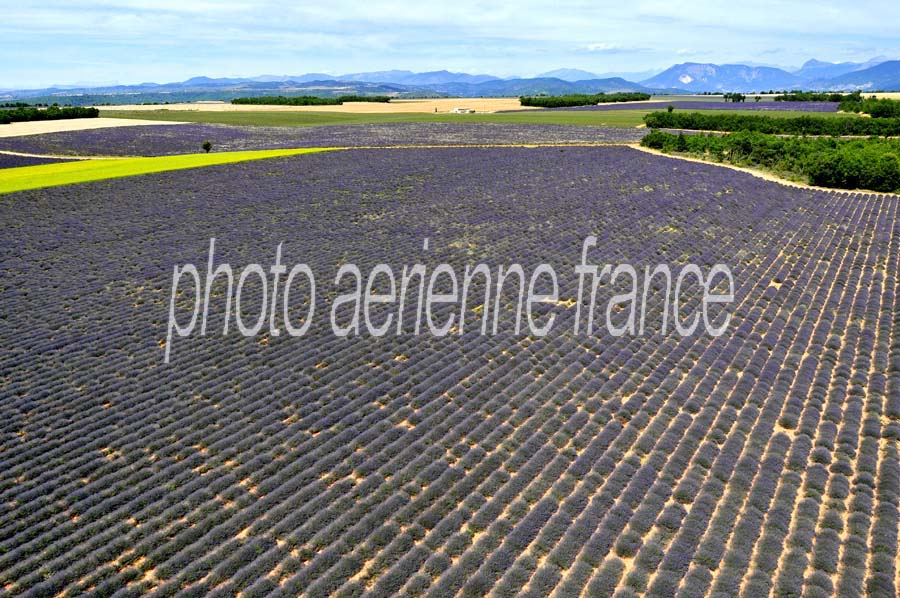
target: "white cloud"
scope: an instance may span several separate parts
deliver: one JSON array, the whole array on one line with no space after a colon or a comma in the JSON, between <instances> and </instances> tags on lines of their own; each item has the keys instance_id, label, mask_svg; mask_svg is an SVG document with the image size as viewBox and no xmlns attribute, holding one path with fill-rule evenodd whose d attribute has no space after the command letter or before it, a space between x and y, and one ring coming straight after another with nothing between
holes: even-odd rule
<instances>
[{"instance_id":1,"label":"white cloud","mask_svg":"<svg viewBox=\"0 0 900 598\"><path fill-rule=\"evenodd\" d=\"M621 46L614 44L602 42L604 43L600 43L590 44L585 48L591 52L598 52L613 51L621 49Z\"/></svg>"},{"instance_id":2,"label":"white cloud","mask_svg":"<svg viewBox=\"0 0 900 598\"><path fill-rule=\"evenodd\" d=\"M640 0L624 6L620 2L560 0L552 5L536 0L485 3L481 0L465 0L411 3L407 0L338 0L284 4L268 0L46 0L40 3L22 3L5 8L0 27L0 47L25 58L26 69L7 61L0 65L2 86L17 85L23 74L36 80L173 80L184 74L234 74L239 66L245 74L279 71L299 74L303 71L355 72L390 68L471 70L506 75L573 67L594 71L635 71L667 67L684 56L702 57L706 61L762 60L771 48L785 48L779 60L796 65L812 57L824 60L867 59L867 48L879 48L879 54L900 54L895 24L900 20L900 4L860 0L851 10L837 0L785 2L774 0L738 3L708 0ZM113 72L100 71L99 63L109 63L112 56Z\"/></svg>"}]
</instances>

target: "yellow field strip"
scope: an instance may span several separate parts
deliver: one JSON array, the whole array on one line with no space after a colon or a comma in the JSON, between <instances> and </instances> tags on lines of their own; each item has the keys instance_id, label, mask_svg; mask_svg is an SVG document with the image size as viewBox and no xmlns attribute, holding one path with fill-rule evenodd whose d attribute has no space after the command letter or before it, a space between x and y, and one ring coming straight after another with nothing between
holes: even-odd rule
<instances>
[{"instance_id":1,"label":"yellow field strip","mask_svg":"<svg viewBox=\"0 0 900 598\"><path fill-rule=\"evenodd\" d=\"M297 149L259 150L152 157L123 158L111 160L96 159L69 161L59 163L0 169L0 194L26 190L169 171L234 163L252 160L273 158L328 151L332 151L336 148L303 148Z\"/></svg>"}]
</instances>

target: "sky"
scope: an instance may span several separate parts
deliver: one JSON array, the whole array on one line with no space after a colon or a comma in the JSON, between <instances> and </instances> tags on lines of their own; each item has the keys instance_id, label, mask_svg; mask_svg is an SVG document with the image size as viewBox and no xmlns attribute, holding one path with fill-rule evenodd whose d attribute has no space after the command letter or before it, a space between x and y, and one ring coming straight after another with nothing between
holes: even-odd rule
<instances>
[{"instance_id":1,"label":"sky","mask_svg":"<svg viewBox=\"0 0 900 598\"><path fill-rule=\"evenodd\" d=\"M293 3L240 0L42 0L5 3L0 29L0 89L38 88L58 84L125 84L180 81L195 76L228 77L317 73L339 74L392 69L423 71L444 69L501 76L530 76L557 68L580 68L594 73L658 71L680 62L751 63L797 67L809 59L863 62L876 56L900 57L900 2L755 0L744 2L634 0L629 2L525 0L508 3L480 0L431 1L335 0Z\"/></svg>"}]
</instances>

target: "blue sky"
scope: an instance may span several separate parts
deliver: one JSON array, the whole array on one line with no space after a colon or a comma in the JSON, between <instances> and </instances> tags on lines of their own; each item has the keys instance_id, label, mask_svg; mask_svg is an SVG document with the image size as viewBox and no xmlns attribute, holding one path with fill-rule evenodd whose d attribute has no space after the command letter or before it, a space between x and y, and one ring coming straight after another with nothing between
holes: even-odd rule
<instances>
[{"instance_id":1,"label":"blue sky","mask_svg":"<svg viewBox=\"0 0 900 598\"><path fill-rule=\"evenodd\" d=\"M630 2L520 1L508 4L477 0L432 3L426 1L334 0L292 4L238 0L126 0L120 1L46 0L6 3L0 23L0 48L5 59L0 66L0 89L48 86L52 84L170 82L197 76L249 76L265 74L340 73L393 69L458 71L527 76L560 67L579 68L594 72L658 70L679 62L750 62L796 66L810 58L833 61L864 61L876 56L900 57L900 2L831 2L758 0L739 2L635 0Z\"/></svg>"}]
</instances>

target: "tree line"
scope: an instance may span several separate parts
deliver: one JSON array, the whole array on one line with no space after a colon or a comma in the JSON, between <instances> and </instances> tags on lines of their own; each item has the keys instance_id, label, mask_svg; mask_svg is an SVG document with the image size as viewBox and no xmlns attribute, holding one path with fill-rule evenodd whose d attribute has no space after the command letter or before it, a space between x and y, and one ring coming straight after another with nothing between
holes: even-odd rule
<instances>
[{"instance_id":1,"label":"tree line","mask_svg":"<svg viewBox=\"0 0 900 598\"><path fill-rule=\"evenodd\" d=\"M875 118L891 118L900 117L900 100L886 99L880 99L873 95L864 99L860 91L855 91L851 93L807 92L796 91L779 95L774 98L775 101L818 102L839 102L839 111L867 114Z\"/></svg>"},{"instance_id":2,"label":"tree line","mask_svg":"<svg viewBox=\"0 0 900 598\"><path fill-rule=\"evenodd\" d=\"M859 101L862 95L857 91L847 94L839 92L833 92L791 91L775 96L773 101L796 102L830 102Z\"/></svg>"},{"instance_id":3,"label":"tree line","mask_svg":"<svg viewBox=\"0 0 900 598\"><path fill-rule=\"evenodd\" d=\"M831 118L808 116L787 118L758 115L726 114L711 114L695 112L674 112L655 112L645 115L644 120L649 129L675 129L717 131L748 131L771 134L800 135L866 136L900 136L900 118Z\"/></svg>"},{"instance_id":4,"label":"tree line","mask_svg":"<svg viewBox=\"0 0 900 598\"><path fill-rule=\"evenodd\" d=\"M731 92L723 94L723 98L725 102L742 103L746 101L747 95L736 92Z\"/></svg>"},{"instance_id":5,"label":"tree line","mask_svg":"<svg viewBox=\"0 0 900 598\"><path fill-rule=\"evenodd\" d=\"M867 114L875 118L893 118L900 117L900 101L889 99L879 99L874 96L866 99L857 97L856 99L849 99L841 102L839 109L846 112L854 112Z\"/></svg>"},{"instance_id":6,"label":"tree line","mask_svg":"<svg viewBox=\"0 0 900 598\"><path fill-rule=\"evenodd\" d=\"M520 96L519 101L522 106L551 108L587 106L598 104L650 100L651 94L635 92L620 92L622 93L570 94L554 96Z\"/></svg>"},{"instance_id":7,"label":"tree line","mask_svg":"<svg viewBox=\"0 0 900 598\"><path fill-rule=\"evenodd\" d=\"M812 184L829 188L866 189L882 192L900 192L900 141L876 138L860 139L837 139L830 137L781 137L750 131L740 131L725 135L703 134L674 134L654 130L641 141L643 146L664 151L691 154L713 161L749 166L756 166L806 179Z\"/></svg>"},{"instance_id":8,"label":"tree line","mask_svg":"<svg viewBox=\"0 0 900 598\"><path fill-rule=\"evenodd\" d=\"M334 97L324 97L304 95L287 97L278 95L280 96L267 96L235 98L231 100L231 104L262 105L282 105L299 106L322 105L341 105L346 102L370 102L387 103L392 98L385 96L345 95Z\"/></svg>"},{"instance_id":9,"label":"tree line","mask_svg":"<svg viewBox=\"0 0 900 598\"><path fill-rule=\"evenodd\" d=\"M0 124L7 124L15 122L19 122L84 118L94 118L99 116L99 111L97 108L79 107L62 107L52 106L46 109L35 107L19 107L11 109L0 110Z\"/></svg>"}]
</instances>

